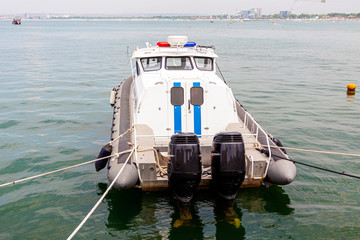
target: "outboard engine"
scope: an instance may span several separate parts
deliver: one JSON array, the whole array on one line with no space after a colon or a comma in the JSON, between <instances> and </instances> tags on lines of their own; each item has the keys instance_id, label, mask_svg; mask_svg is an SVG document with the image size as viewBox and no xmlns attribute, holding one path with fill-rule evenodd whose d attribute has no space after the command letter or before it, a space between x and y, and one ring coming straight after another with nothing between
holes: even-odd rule
<instances>
[{"instance_id":1,"label":"outboard engine","mask_svg":"<svg viewBox=\"0 0 360 240\"><path fill-rule=\"evenodd\" d=\"M237 132L225 132L216 134L213 140L212 151L211 167L212 177L212 182L213 186L221 198L225 199L225 204L231 207L241 185L244 180L245 176L245 151L243 139L241 133Z\"/></svg>"},{"instance_id":2,"label":"outboard engine","mask_svg":"<svg viewBox=\"0 0 360 240\"><path fill-rule=\"evenodd\" d=\"M168 182L169 186L172 190L176 198L180 203L183 207L189 206L192 198L201 179L202 166L201 161L199 140L196 134L190 133L179 133L172 136L169 144L168 153L169 158L168 167Z\"/></svg>"}]
</instances>

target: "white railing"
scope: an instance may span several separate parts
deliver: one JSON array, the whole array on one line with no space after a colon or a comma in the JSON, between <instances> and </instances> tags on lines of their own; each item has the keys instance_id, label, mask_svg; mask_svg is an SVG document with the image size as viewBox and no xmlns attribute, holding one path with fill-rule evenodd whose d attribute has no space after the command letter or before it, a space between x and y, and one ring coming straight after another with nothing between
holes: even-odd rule
<instances>
[{"instance_id":1,"label":"white railing","mask_svg":"<svg viewBox=\"0 0 360 240\"><path fill-rule=\"evenodd\" d=\"M133 63L130 58L129 62L130 60L130 67L132 75L133 76L135 76L136 70L136 65L134 68Z\"/></svg>"},{"instance_id":2,"label":"white railing","mask_svg":"<svg viewBox=\"0 0 360 240\"><path fill-rule=\"evenodd\" d=\"M265 145L265 144L262 144L259 140L259 131L263 133L266 138L266 144L268 150L269 154L268 158L266 162L267 164L263 178L264 177L268 174L267 173L268 169L271 158L271 151L270 140L266 131L261 128L261 127L255 120L251 115L251 114L245 111L244 120L244 128L247 128L247 125L248 119L252 120L252 124L256 127L255 131L256 132L251 135L255 136L255 139L258 143L259 141L261 145ZM254 159L252 157L250 160L252 163L251 177L253 178L253 163ZM252 129L248 128L251 133L252 131L253 133L254 129L250 130Z\"/></svg>"}]
</instances>

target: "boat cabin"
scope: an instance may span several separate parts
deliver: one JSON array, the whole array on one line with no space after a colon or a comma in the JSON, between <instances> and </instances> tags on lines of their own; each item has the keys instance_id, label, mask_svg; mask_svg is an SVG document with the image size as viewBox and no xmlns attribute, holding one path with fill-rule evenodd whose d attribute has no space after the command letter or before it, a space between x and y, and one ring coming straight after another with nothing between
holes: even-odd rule
<instances>
[{"instance_id":1,"label":"boat cabin","mask_svg":"<svg viewBox=\"0 0 360 240\"><path fill-rule=\"evenodd\" d=\"M195 42L188 42L186 37L174 37L165 42L159 42L156 47L148 44L146 48L136 49L132 57L134 61L133 75L135 75L133 96L134 106L134 117L137 125L143 124L150 128L156 140L166 136L165 146L169 144L169 137L176 133L185 132L195 133L201 138L208 136L212 139L216 133L226 131L228 124L238 122L234 98L230 89L224 81L216 75L216 55L212 47L197 46Z\"/></svg>"},{"instance_id":2,"label":"boat cabin","mask_svg":"<svg viewBox=\"0 0 360 240\"><path fill-rule=\"evenodd\" d=\"M21 24L21 18L15 18L14 20L13 18L12 24L19 25Z\"/></svg>"}]
</instances>

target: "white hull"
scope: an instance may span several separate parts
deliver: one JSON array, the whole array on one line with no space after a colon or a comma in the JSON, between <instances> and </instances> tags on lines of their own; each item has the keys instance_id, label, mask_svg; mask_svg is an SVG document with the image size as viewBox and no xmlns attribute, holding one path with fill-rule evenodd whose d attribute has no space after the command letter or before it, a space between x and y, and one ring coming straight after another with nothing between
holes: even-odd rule
<instances>
[{"instance_id":1,"label":"white hull","mask_svg":"<svg viewBox=\"0 0 360 240\"><path fill-rule=\"evenodd\" d=\"M112 149L101 155L112 156L108 162L108 177L110 182L117 178L114 188L125 189L136 187L145 190L163 190L171 187L182 202L191 201L190 192L198 188L209 188L214 182L220 195L223 187L229 199L235 196L238 187L258 187L265 183L284 185L291 183L296 175L296 168L285 153L273 142L282 145L278 140L273 138L265 131L260 126L235 98L229 86L216 75L216 55L212 47L197 46L192 42L187 42L187 37L169 37L168 42L159 42L157 47L153 47L148 44L146 48L136 49L132 56L132 76L125 80L122 84L112 91L110 102L114 107L114 111L111 138ZM123 171L118 178L119 171Z\"/></svg>"},{"instance_id":2,"label":"white hull","mask_svg":"<svg viewBox=\"0 0 360 240\"><path fill-rule=\"evenodd\" d=\"M132 156L128 165L131 165L125 174L121 175L115 188L122 189L137 187L147 190L154 191L168 189L168 177L162 173L157 165L157 157L161 168L166 169L168 159L167 154L170 137L164 136L157 138L153 135L153 130L144 124L136 125L133 120L132 106L133 101L127 101L127 97L122 96L126 90L130 96L133 88L132 78L130 77L118 88L114 108L114 116L111 140L116 139L127 130L132 129L132 133L128 133L114 143L112 154L114 154L131 149L136 143L138 147L136 153ZM264 179L268 176L267 180L274 184L285 185L291 183L296 175L296 167L292 162L274 157L271 158L255 149L256 146L266 145L268 140L271 146L276 146L270 138L267 138L255 121L236 100L236 108L239 122L230 124L226 128L226 132L240 132L243 136L245 144L246 160L246 167L245 180L240 187L258 187L264 184ZM213 135L203 135L200 140L200 146L202 157L202 164L203 174L198 188L203 189L209 188L211 179L211 152ZM113 180L120 169L129 153L124 153L119 159L115 157L110 160L109 164L108 177L110 182ZM276 148L272 148L273 153L284 158L288 158L286 154ZM130 105L126 109L126 104ZM126 121L129 117L130 121Z\"/></svg>"}]
</instances>

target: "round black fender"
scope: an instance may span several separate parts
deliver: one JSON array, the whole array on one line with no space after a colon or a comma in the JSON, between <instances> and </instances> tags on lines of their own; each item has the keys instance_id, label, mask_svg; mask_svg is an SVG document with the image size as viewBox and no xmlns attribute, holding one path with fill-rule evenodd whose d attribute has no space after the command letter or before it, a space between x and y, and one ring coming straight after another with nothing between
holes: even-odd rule
<instances>
[{"instance_id":1,"label":"round black fender","mask_svg":"<svg viewBox=\"0 0 360 240\"><path fill-rule=\"evenodd\" d=\"M281 151L283 151L286 155L287 153L285 149L284 149L282 144L280 140L274 137L273 139L272 139L275 144L279 147L280 147Z\"/></svg>"},{"instance_id":2,"label":"round black fender","mask_svg":"<svg viewBox=\"0 0 360 240\"><path fill-rule=\"evenodd\" d=\"M103 147L102 148L98 156L99 160L100 158L104 158L95 162L95 168L97 172L101 170L105 167L108 162L110 158L111 157L106 158L104 157L110 156L112 151L112 147L109 142L108 144Z\"/></svg>"}]
</instances>

